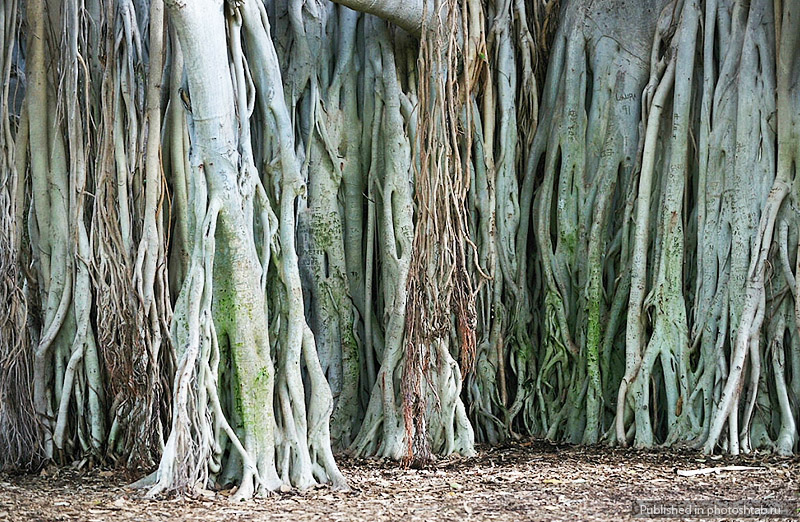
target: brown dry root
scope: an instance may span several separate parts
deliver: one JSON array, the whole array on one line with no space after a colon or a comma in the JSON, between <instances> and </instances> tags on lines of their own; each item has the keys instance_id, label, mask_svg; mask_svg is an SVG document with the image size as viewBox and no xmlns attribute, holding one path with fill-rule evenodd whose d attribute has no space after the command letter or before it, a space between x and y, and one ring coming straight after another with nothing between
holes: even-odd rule
<instances>
[{"instance_id":1,"label":"brown dry root","mask_svg":"<svg viewBox=\"0 0 800 522\"><path fill-rule=\"evenodd\" d=\"M496 2L482 3L470 1L464 9L464 32L467 36L465 62L470 72L466 75L469 95L462 111L464 136L461 141L470 178L468 197L470 244L475 253L467 258L476 289L476 357L474 371L466 376L470 417L479 440L494 442L514 434L517 418L529 394L531 375L536 372L536 363L530 358L536 325L531 323L530 281L539 279L528 271L528 256L520 254L535 248L528 228L534 175L518 176L527 161L527 148L537 127L539 101L536 75L544 69L540 59L544 53L556 2L534 5L532 10L523 2Z\"/></svg>"},{"instance_id":2,"label":"brown dry root","mask_svg":"<svg viewBox=\"0 0 800 522\"><path fill-rule=\"evenodd\" d=\"M90 241L94 248L93 280L96 298L98 343L106 371L106 387L110 404L110 425L107 442L109 457L130 467L150 467L157 462L165 442L170 409L170 384L174 370L174 352L169 335L171 304L166 270L165 189L160 167L161 128L160 91L164 45L164 18L162 3L154 0L146 12L139 12L125 4L108 6L107 18L121 19L117 27L121 38L108 35L104 43L109 59L105 64L100 103L107 117L101 130L102 152L97 161L96 193ZM133 71L149 62L145 99L131 83ZM149 53L143 56L139 19L149 18ZM143 115L138 112L141 102L147 106Z\"/></svg>"},{"instance_id":3,"label":"brown dry root","mask_svg":"<svg viewBox=\"0 0 800 522\"><path fill-rule=\"evenodd\" d=\"M280 0L270 3L209 0L200 7L177 5L165 23L158 3L32 0L20 35L16 1L2 7L2 156L0 160L0 293L11 306L0 318L0 438L11 449L5 465L37 465L43 456L67 461L86 458L147 467L165 450L153 492L237 484L240 499L278 488L342 481L330 446L395 458L472 451L473 438L494 442L521 432L586 443L606 441L643 446L686 443L734 452L763 448L789 453L797 448L796 403L800 390L797 180L796 5L719 0L621 3L616 0L557 2L490 1L430 2L422 40L380 20L322 0ZM25 36L25 71L18 51ZM198 16L188 27L181 12Z\"/></svg>"},{"instance_id":4,"label":"brown dry root","mask_svg":"<svg viewBox=\"0 0 800 522\"><path fill-rule=\"evenodd\" d=\"M44 458L41 437L42 433L35 416L32 385L32 360L28 337L26 333L28 314L24 285L24 275L20 269L26 256L22 242L23 234L23 198L25 187L24 175L20 178L18 167L19 158L15 154L15 138L21 145L27 138L27 123L18 102L22 99L24 86L19 81L19 72L15 57L15 47L17 43L17 1L5 3L2 9L2 24L0 28L0 75L3 87L0 97L0 141L2 145L0 157L0 259L0 299L5 305L0 313L0 413L0 445L4 450L0 455L0 469L23 469L36 468Z\"/></svg>"},{"instance_id":5,"label":"brown dry root","mask_svg":"<svg viewBox=\"0 0 800 522\"><path fill-rule=\"evenodd\" d=\"M480 28L481 7L451 2L435 8L430 28L426 26L418 52L402 34L391 35L381 23L368 19L366 38L376 35L381 47L367 53L367 75L381 94L362 119L371 131L361 149L370 151L367 181L366 268L364 299L365 353L366 381L372 388L361 427L349 450L360 455L381 455L396 459L425 460L436 454L473 454L474 434L461 398L463 374L474 367L476 318L472 269L477 256L469 237L470 217L467 210L471 174L472 106L472 87L477 78L479 34L474 33L464 66L467 73L458 77L452 73L462 67L461 35ZM375 243L382 268L378 276L373 251ZM373 311L374 304L383 303L384 309ZM413 196L407 179L414 178ZM375 340L376 326L384 335ZM374 290L373 280L380 281L379 291Z\"/></svg>"},{"instance_id":6,"label":"brown dry root","mask_svg":"<svg viewBox=\"0 0 800 522\"><path fill-rule=\"evenodd\" d=\"M300 197L298 240L304 289L307 293L309 322L317 338L320 361L334 395L334 443L343 446L349 441L354 450L367 453L400 454L397 418L402 399L399 378L392 379L392 390L380 380L406 363L396 357L397 328L404 329L405 304L395 299L398 288L406 288L403 272L395 270L394 258L398 257L397 237L404 242L414 225L405 216L405 186L398 192L393 177L384 175L384 164L397 165L406 180L410 175L410 165L394 159L407 146L417 150L419 72L414 64L417 45L401 33L390 33L385 49L368 47L363 58L349 47L349 42L374 41L374 20L359 29L359 15L340 8L333 17L316 3L276 3L279 32L274 36L283 70L293 72L287 90L296 117L295 136L303 176L309 184L307 201ZM474 71L467 76L471 85L478 83L479 70L487 60L481 38L483 7L471 2L468 18L461 18L472 35L468 50ZM517 188L513 172L516 156L504 145L503 171L509 196L501 206L513 211ZM392 100L391 119L384 109L384 100L366 95L362 108L357 109L356 89L365 92L392 92L400 100ZM487 276L469 244L465 263L471 275ZM492 424L512 421L497 407L497 400L482 419ZM474 126L464 124L468 111L478 127L480 116L462 105L455 118L470 134ZM391 133L406 134L408 143L390 150L383 145L396 139ZM386 76L384 54L391 52L395 79ZM511 134L517 126L503 115L503 132ZM459 163L473 163L471 147L466 148ZM330 35L337 35L344 43L332 50ZM363 65L365 73L361 78L347 73ZM511 321L520 339L524 321ZM456 331L448 341L454 347L462 342ZM471 312L464 311L461 322L467 326ZM510 277L525 279L521 269ZM486 294L500 300L501 291ZM522 394L511 394L520 405ZM526 364L519 364L521 374L527 370ZM509 386L521 386L523 377ZM504 91L509 96L514 90L513 85ZM462 219L462 228L473 218ZM459 78L459 94L465 91ZM399 261L409 252L405 246ZM493 380L480 386L493 386ZM464 147L459 135L459 150ZM481 156L475 163L487 161ZM358 433L359 443L352 444ZM437 357L432 347L429 355ZM515 357L525 357L521 350ZM451 372L442 368L443 376Z\"/></svg>"},{"instance_id":7,"label":"brown dry root","mask_svg":"<svg viewBox=\"0 0 800 522\"><path fill-rule=\"evenodd\" d=\"M141 40L142 22L150 12L136 12L131 3L122 0L102 4L98 2L28 3L25 18L31 39L25 49L25 86L20 81L23 72L15 19L18 4L4 4L3 61L4 76L3 147L5 161L13 160L15 167L3 170L16 226L8 231L9 255L28 268L23 285L19 272L9 272L9 283L25 289L25 296L8 291L15 331L2 334L10 350L5 364L9 377L19 378L31 370L26 384L19 386L19 409L25 410L27 389L32 391L35 417L15 420L6 432L40 426L40 442L31 439L28 465L37 463L40 443L46 457L62 462L84 459L121 461L131 466L152 464L160 449L160 417L170 406L161 390L170 357L168 349L162 350L169 314L169 296L165 293L164 252L164 230L158 150L161 129L157 118L161 62L155 61L150 86L150 113L142 126L138 114L146 81L134 71L149 61ZM148 252L140 270L133 271L135 248ZM137 225L144 221L154 233L142 234ZM137 189L149 180L148 197ZM142 178L144 163L149 164L147 179ZM102 54L121 58L101 61ZM139 153L149 144L147 156Z\"/></svg>"},{"instance_id":8,"label":"brown dry root","mask_svg":"<svg viewBox=\"0 0 800 522\"><path fill-rule=\"evenodd\" d=\"M31 198L30 238L39 295L31 295L28 302L40 301L43 319L38 335L34 334L35 345L33 381L36 414L44 427L44 444L48 458L68 458L73 455L91 455L96 459L101 458L106 430L103 389L94 331L89 316L93 301L89 271L91 254L84 217L87 181L91 169L85 146L88 132L84 127L88 110L88 92L78 90L79 80L90 82L89 72L79 52L78 34L84 19L75 3L69 1L57 16L49 17L41 2L28 3L27 19L32 29L33 39L29 45L27 105L29 124L28 144L30 156ZM54 34L65 34L64 47L50 45ZM55 70L45 65L51 61L58 64L64 76L56 79ZM62 81L64 90L55 88ZM74 404L75 412L68 416Z\"/></svg>"},{"instance_id":9,"label":"brown dry root","mask_svg":"<svg viewBox=\"0 0 800 522\"><path fill-rule=\"evenodd\" d=\"M446 455L457 449L462 454L472 454L474 436L460 399L462 372L471 373L474 364L476 316L473 285L467 262L475 254L469 242L468 218L466 210L470 157L461 157L461 150L471 151L472 104L463 102L471 99L471 78L454 76L464 55L458 42L459 33L465 31L467 9L454 0L433 5L434 15L430 27L424 26L420 45L418 119L415 150L419 152L419 163L414 163L416 217L409 278L407 286L408 298L404 345L404 360L402 384L404 420L409 459L426 461L431 457L431 450ZM459 355L461 367L454 363L448 352L450 344ZM463 63L464 70L471 71L474 64ZM459 136L466 134L465 142L459 142ZM454 437L459 439L458 447L454 447Z\"/></svg>"}]
</instances>

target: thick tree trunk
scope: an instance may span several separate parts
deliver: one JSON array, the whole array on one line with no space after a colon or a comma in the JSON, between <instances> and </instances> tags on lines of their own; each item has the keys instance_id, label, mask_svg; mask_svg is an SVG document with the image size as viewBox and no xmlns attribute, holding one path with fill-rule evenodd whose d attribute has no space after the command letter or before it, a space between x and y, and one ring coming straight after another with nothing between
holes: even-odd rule
<instances>
[{"instance_id":1,"label":"thick tree trunk","mask_svg":"<svg viewBox=\"0 0 800 522\"><path fill-rule=\"evenodd\" d=\"M150 492L237 484L239 497L324 482L344 486L331 447L399 459L472 452L475 440L495 443L517 434L645 447L682 444L734 453L763 448L786 454L796 451L800 364L798 164L798 3L761 0L566 1L202 0L193 3L155 0L8 0L0 10L2 93L0 134L0 294L10 306L0 317L0 446L0 465L20 467L85 459L144 468L161 461Z\"/></svg>"}]
</instances>

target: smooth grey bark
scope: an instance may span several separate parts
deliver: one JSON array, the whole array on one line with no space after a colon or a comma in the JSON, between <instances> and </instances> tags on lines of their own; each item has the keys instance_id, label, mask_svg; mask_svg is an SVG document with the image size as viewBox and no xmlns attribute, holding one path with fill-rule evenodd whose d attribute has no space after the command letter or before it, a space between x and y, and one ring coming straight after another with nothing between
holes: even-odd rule
<instances>
[{"instance_id":1,"label":"smooth grey bark","mask_svg":"<svg viewBox=\"0 0 800 522\"><path fill-rule=\"evenodd\" d=\"M0 267L12 276L0 286L12 312L0 318L0 388L19 390L23 408L0 405L0 425L15 425L16 454L40 458L39 444L63 462L86 458L147 465L166 445L158 489L240 484L239 496L326 481L342 484L329 441L361 454L405 458L416 430L424 429L434 452L470 452L472 442L532 434L563 440L652 446L688 443L709 451L796 450L800 363L798 284L796 3L726 0L643 2L467 2L454 38L460 48L442 74L418 65L424 3L293 0L172 4L178 14L162 28L157 2L104 2L29 2L24 36L3 25L4 95L0 204ZM409 347L407 333L416 225L429 194L420 194L422 155L439 153L469 176L463 238L470 246L456 264L475 280L475 362L462 362L459 323L438 321L437 341ZM461 110L435 117L456 122L449 149L424 144L419 100L431 99L426 84L451 74ZM431 367L414 375L422 390L437 389L417 411L431 422L408 426L403 373L427 360ZM14 80L25 87L21 113L10 110ZM425 239L434 250L453 245L444 235ZM28 39L23 63L12 51L19 37ZM426 273L437 273L437 254L421 265Z\"/></svg>"},{"instance_id":2,"label":"smooth grey bark","mask_svg":"<svg viewBox=\"0 0 800 522\"><path fill-rule=\"evenodd\" d=\"M336 2L357 11L374 15L384 19L404 29L413 35L417 36L421 34L423 23L425 16L433 16L433 3L429 1L426 9L425 0L336 0Z\"/></svg>"}]
</instances>

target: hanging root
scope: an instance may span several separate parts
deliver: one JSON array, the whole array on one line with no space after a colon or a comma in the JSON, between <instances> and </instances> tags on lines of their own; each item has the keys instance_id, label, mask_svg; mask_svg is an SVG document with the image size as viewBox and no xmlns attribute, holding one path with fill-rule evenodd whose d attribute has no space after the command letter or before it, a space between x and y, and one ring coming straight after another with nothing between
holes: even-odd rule
<instances>
[{"instance_id":1,"label":"hanging root","mask_svg":"<svg viewBox=\"0 0 800 522\"><path fill-rule=\"evenodd\" d=\"M471 455L473 434L469 423L454 417L457 408L464 409L459 397L461 386L461 371L471 372L474 366L476 345L475 336L476 321L475 294L467 263L472 256L468 227L469 219L466 211L470 158L462 156L461 150L471 151L471 103L463 103L470 98L471 77L460 80L455 74L460 65L459 31L466 29L466 4L460 7L455 0L435 7L432 25L424 29L420 45L419 72L419 110L416 145L420 155L419 167L415 174L415 192L417 215L407 291L409 296L405 336L405 362L402 385L408 459L425 461L431 458L431 441L435 443L434 451L448 453L454 450L452 430L459 430L458 437L466 440L462 452ZM456 317L457 342L463 367L453 364L445 346L450 345L451 317ZM445 432L429 432L429 410L437 417L435 425ZM462 124L466 127L466 142L461 149ZM443 385L451 379L456 379L455 390ZM471 64L465 62L464 71L472 72ZM434 402L433 408L427 408L430 394Z\"/></svg>"}]
</instances>

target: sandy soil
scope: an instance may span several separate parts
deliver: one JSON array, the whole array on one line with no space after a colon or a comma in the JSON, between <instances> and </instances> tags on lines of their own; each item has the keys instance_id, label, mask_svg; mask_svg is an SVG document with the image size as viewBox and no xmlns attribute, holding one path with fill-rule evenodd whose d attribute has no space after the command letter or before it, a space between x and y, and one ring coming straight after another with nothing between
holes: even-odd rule
<instances>
[{"instance_id":1,"label":"sandy soil","mask_svg":"<svg viewBox=\"0 0 800 522\"><path fill-rule=\"evenodd\" d=\"M528 441L500 447L482 448L478 456L470 459L451 458L439 461L425 469L407 469L393 462L340 458L341 468L350 481L351 492L339 492L323 487L304 492L281 493L241 504L228 501L225 492L210 493L194 498L143 499L142 492L126 487L136 476L117 471L62 469L51 468L37 475L0 474L0 521L112 521L119 522L174 520L193 521L239 521L272 520L298 522L316 520L363 520L374 522L389 520L512 520L516 521L595 520L599 521L638 520L633 507L636 501L661 500L668 506L679 506L691 501L715 501L722 506L738 501L751 506L774 505L800 507L800 457L782 458L761 454L742 457L707 457L695 452L644 452L603 447L575 447L539 441ZM741 465L758 468L684 476L686 471ZM717 520L741 519L732 517Z\"/></svg>"}]
</instances>

